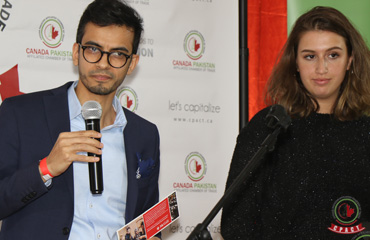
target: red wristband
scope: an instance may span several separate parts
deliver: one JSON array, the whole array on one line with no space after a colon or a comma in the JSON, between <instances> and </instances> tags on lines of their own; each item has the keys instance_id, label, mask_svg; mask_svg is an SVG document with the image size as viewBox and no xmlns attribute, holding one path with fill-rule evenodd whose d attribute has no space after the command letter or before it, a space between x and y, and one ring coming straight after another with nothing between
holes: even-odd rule
<instances>
[{"instance_id":1,"label":"red wristband","mask_svg":"<svg viewBox=\"0 0 370 240\"><path fill-rule=\"evenodd\" d=\"M41 173L48 178L51 177L49 178L53 178L53 175L52 175L47 167L46 156L45 158L41 160L39 165L40 167Z\"/></svg>"}]
</instances>

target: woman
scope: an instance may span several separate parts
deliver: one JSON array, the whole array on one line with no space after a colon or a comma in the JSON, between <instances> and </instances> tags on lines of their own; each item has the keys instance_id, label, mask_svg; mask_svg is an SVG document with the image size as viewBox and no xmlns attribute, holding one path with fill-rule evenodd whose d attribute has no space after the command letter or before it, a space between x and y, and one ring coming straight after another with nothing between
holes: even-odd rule
<instances>
[{"instance_id":1,"label":"woman","mask_svg":"<svg viewBox=\"0 0 370 240\"><path fill-rule=\"evenodd\" d=\"M266 156L263 163L224 207L221 222L221 233L225 239L349 239L363 233L363 228L370 219L370 116L370 57L369 50L361 36L344 15L335 9L327 7L316 7L303 15L296 21L269 80L266 99L269 104L281 104L292 118L292 122L287 131L279 135L274 151ZM272 130L266 126L265 116L270 108L266 108L258 113L240 133L234 153L226 186L228 188L257 150L263 141Z\"/></svg>"}]
</instances>

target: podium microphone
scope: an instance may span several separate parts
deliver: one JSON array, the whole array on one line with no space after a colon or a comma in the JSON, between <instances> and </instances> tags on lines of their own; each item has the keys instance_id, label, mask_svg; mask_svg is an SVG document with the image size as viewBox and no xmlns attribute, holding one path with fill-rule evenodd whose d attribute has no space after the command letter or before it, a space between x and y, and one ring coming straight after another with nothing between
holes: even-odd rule
<instances>
[{"instance_id":1,"label":"podium microphone","mask_svg":"<svg viewBox=\"0 0 370 240\"><path fill-rule=\"evenodd\" d=\"M190 234L186 240L212 240L211 235L207 228L207 227L219 211L224 205L227 200L237 192L244 181L250 177L260 164L263 160L266 153L273 151L275 146L276 142L278 136L282 130L286 131L291 123L291 118L287 113L284 107L280 105L274 105L270 107L270 108L265 120L267 121L267 127L273 129L273 132L268 135L262 143L260 147L230 186L225 192L224 194L211 211L207 216L202 223L198 224L195 228Z\"/></svg>"},{"instance_id":2,"label":"podium microphone","mask_svg":"<svg viewBox=\"0 0 370 240\"><path fill-rule=\"evenodd\" d=\"M85 120L86 130L92 130L100 132L100 119L102 114L102 110L101 106L98 102L94 101L88 101L83 104L81 111L83 117ZM88 157L89 156L99 157L101 159L97 162L88 162L89 172L90 190L92 194L102 194L103 190L103 184L102 161L102 157L103 156L91 153L87 153ZM100 138L96 140L100 140Z\"/></svg>"}]
</instances>

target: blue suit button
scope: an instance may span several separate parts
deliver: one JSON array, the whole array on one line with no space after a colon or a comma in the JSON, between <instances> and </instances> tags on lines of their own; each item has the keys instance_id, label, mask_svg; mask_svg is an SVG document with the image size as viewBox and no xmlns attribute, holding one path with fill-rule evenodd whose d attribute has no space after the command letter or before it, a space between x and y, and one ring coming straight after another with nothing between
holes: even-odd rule
<instances>
[{"instance_id":1,"label":"blue suit button","mask_svg":"<svg viewBox=\"0 0 370 240\"><path fill-rule=\"evenodd\" d=\"M63 235L68 235L70 232L70 228L66 227L64 227L63 230Z\"/></svg>"}]
</instances>

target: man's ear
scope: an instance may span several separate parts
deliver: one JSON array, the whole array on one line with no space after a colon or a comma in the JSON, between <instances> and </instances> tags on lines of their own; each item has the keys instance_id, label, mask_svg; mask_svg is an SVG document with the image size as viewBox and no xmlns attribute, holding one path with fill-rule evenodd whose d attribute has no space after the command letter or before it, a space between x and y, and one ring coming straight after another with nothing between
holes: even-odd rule
<instances>
[{"instance_id":1,"label":"man's ear","mask_svg":"<svg viewBox=\"0 0 370 240\"><path fill-rule=\"evenodd\" d=\"M140 56L135 54L133 54L131 58L130 66L129 66L127 74L129 74L127 75L131 74L136 67L139 61Z\"/></svg>"},{"instance_id":2,"label":"man's ear","mask_svg":"<svg viewBox=\"0 0 370 240\"><path fill-rule=\"evenodd\" d=\"M78 66L79 60L78 61L79 57L79 49L80 47L78 43L74 43L73 45L72 54L73 64L76 66Z\"/></svg>"}]
</instances>

